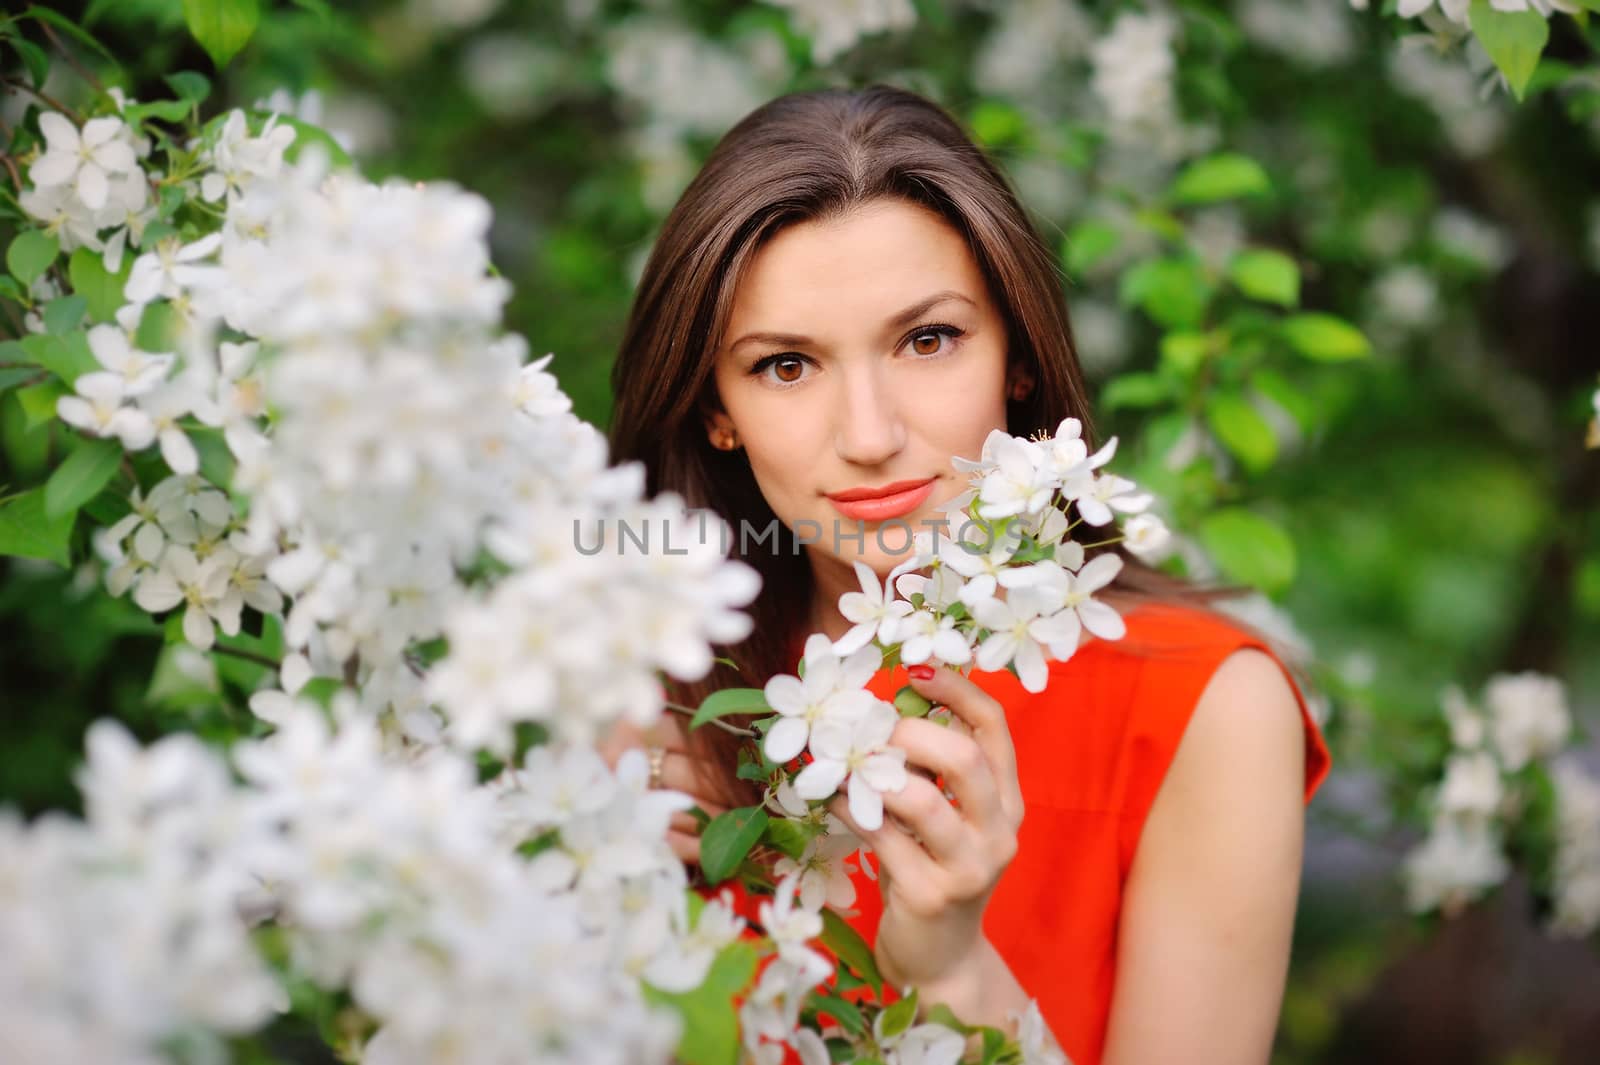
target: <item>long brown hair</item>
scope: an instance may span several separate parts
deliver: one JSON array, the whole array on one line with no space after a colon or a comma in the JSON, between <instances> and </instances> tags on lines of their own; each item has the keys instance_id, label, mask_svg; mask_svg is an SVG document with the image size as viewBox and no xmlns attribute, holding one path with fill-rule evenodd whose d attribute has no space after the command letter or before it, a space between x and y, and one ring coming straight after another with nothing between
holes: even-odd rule
<instances>
[{"instance_id":1,"label":"long brown hair","mask_svg":"<svg viewBox=\"0 0 1600 1065\"><path fill-rule=\"evenodd\" d=\"M1008 359L1029 369L1035 385L1025 400L1007 402L1007 430L1021 437L1054 430L1065 416L1080 418L1091 447L1095 446L1089 398L1073 344L1061 270L1001 171L939 104L887 84L854 91L831 89L782 95L750 113L726 134L666 218L643 271L611 378L615 401L609 436L615 461L640 460L647 470L648 492L677 491L691 508L710 508L739 530L742 521L764 531L775 519L741 451L719 451L709 444L704 415L718 406L712 372L741 274L763 243L789 224L835 219L880 198L897 198L933 210L965 237L1007 325ZM730 652L738 670L720 664L702 683L670 685L674 700L695 706L708 692L731 687L761 687L772 675L794 671L793 653L809 614L813 591L810 564L791 530L778 524L778 547L770 542L742 557L762 573L763 589L751 608L754 633ZM1201 588L1156 571L1115 547L1125 564L1115 584L1119 603L1158 600L1202 605L1238 589ZM722 779L705 781L735 805L756 801L760 792L733 777L740 738L718 729L702 728L691 734L691 745L728 770ZM736 531L731 554L741 552Z\"/></svg>"}]
</instances>

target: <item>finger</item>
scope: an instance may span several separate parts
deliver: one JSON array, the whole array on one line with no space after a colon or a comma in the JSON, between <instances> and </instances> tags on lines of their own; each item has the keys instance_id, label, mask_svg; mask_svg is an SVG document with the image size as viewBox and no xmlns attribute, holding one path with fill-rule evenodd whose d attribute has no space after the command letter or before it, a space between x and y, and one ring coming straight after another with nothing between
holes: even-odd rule
<instances>
[{"instance_id":1,"label":"finger","mask_svg":"<svg viewBox=\"0 0 1600 1065\"><path fill-rule=\"evenodd\" d=\"M899 819L933 859L943 865L970 858L978 852L980 841L975 841L972 827L950 803L933 783L920 778L911 778L901 791L883 793L884 810Z\"/></svg>"},{"instance_id":2,"label":"finger","mask_svg":"<svg viewBox=\"0 0 1600 1065\"><path fill-rule=\"evenodd\" d=\"M952 669L936 668L931 677L921 676L924 670L908 671L911 686L922 696L947 707L972 730L972 736L987 759L994 774L1002 806L1015 825L1021 822L1023 803L1017 771L1016 755L1003 707L969 678Z\"/></svg>"},{"instance_id":3,"label":"finger","mask_svg":"<svg viewBox=\"0 0 1600 1065\"><path fill-rule=\"evenodd\" d=\"M645 742L660 746L668 750L685 752L689 750L688 735L683 716L675 711L663 711L658 719L646 732L648 738Z\"/></svg>"},{"instance_id":4,"label":"finger","mask_svg":"<svg viewBox=\"0 0 1600 1065\"><path fill-rule=\"evenodd\" d=\"M944 778L944 783L955 796L963 811L975 824L984 825L1004 812L999 782L988 758L974 738L953 733L945 727L919 718L904 718L897 724L889 740L890 745L903 748L907 753L908 768L913 764L927 768ZM926 777L913 775L916 783L928 784ZM941 797L942 804L948 808L950 803Z\"/></svg>"},{"instance_id":5,"label":"finger","mask_svg":"<svg viewBox=\"0 0 1600 1065\"><path fill-rule=\"evenodd\" d=\"M690 795L709 817L714 818L725 812L728 807L709 796L712 790L703 776L703 762L681 753L669 750L663 755L660 782L661 789L676 791Z\"/></svg>"},{"instance_id":6,"label":"finger","mask_svg":"<svg viewBox=\"0 0 1600 1065\"><path fill-rule=\"evenodd\" d=\"M936 874L937 868L933 859L905 830L896 826L886 818L882 827L870 832L863 829L849 814L848 801L844 795L839 795L829 802L828 809L836 816L859 838L869 845L876 855L880 877L885 881L890 877L928 877Z\"/></svg>"},{"instance_id":7,"label":"finger","mask_svg":"<svg viewBox=\"0 0 1600 1065\"><path fill-rule=\"evenodd\" d=\"M596 748L608 767L614 768L622 753L629 749L642 748L646 743L645 734L637 727L626 721L617 721L609 730L604 733L596 744Z\"/></svg>"},{"instance_id":8,"label":"finger","mask_svg":"<svg viewBox=\"0 0 1600 1065\"><path fill-rule=\"evenodd\" d=\"M603 735L596 747L608 765L613 767L623 751L634 748L642 749L652 746L658 746L668 751L689 753L688 738L679 714L665 711L660 718L646 730L626 721L618 721Z\"/></svg>"},{"instance_id":9,"label":"finger","mask_svg":"<svg viewBox=\"0 0 1600 1065\"><path fill-rule=\"evenodd\" d=\"M678 831L670 828L667 834L667 840L675 855L686 864L697 864L700 860L700 841L698 836Z\"/></svg>"}]
</instances>

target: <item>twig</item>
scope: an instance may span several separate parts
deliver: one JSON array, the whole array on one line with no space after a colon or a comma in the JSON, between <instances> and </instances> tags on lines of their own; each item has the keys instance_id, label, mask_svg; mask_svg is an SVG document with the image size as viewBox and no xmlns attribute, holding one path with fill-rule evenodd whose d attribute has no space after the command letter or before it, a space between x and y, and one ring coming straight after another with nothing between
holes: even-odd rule
<instances>
[{"instance_id":1,"label":"twig","mask_svg":"<svg viewBox=\"0 0 1600 1065\"><path fill-rule=\"evenodd\" d=\"M70 66L92 86L98 94L105 95L106 90L95 74L82 65L64 44L47 21L39 18L37 21L41 29L55 47L64 57Z\"/></svg>"},{"instance_id":2,"label":"twig","mask_svg":"<svg viewBox=\"0 0 1600 1065\"><path fill-rule=\"evenodd\" d=\"M281 662L259 653L215 643L211 649L215 652L225 654L269 668L277 672L281 667Z\"/></svg>"},{"instance_id":3,"label":"twig","mask_svg":"<svg viewBox=\"0 0 1600 1065\"><path fill-rule=\"evenodd\" d=\"M15 331L16 337L21 337L26 333L25 322L18 317L10 302L0 302L0 307L4 307L7 317Z\"/></svg>"},{"instance_id":4,"label":"twig","mask_svg":"<svg viewBox=\"0 0 1600 1065\"><path fill-rule=\"evenodd\" d=\"M19 193L23 190L23 183L19 172L11 155L9 153L0 157L12 181Z\"/></svg>"},{"instance_id":5,"label":"twig","mask_svg":"<svg viewBox=\"0 0 1600 1065\"><path fill-rule=\"evenodd\" d=\"M739 727L719 719L713 718L708 722L728 732L748 738L758 738L758 733L752 730ZM665 702L665 708L680 713L691 716L697 713L696 709L671 702Z\"/></svg>"},{"instance_id":6,"label":"twig","mask_svg":"<svg viewBox=\"0 0 1600 1065\"><path fill-rule=\"evenodd\" d=\"M25 92L58 111L68 115L81 124L82 116L75 110L37 89L17 80L8 78L0 78L0 83Z\"/></svg>"}]
</instances>

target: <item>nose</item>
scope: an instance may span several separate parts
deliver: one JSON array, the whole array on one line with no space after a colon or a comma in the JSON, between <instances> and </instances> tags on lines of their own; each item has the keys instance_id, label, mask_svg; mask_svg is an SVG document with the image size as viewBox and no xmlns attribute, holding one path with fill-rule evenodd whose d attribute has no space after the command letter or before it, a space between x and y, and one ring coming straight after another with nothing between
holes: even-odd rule
<instances>
[{"instance_id":1,"label":"nose","mask_svg":"<svg viewBox=\"0 0 1600 1065\"><path fill-rule=\"evenodd\" d=\"M861 466L880 466L897 454L906 444L906 428L900 412L900 398L889 390L888 383L872 364L844 373L843 396L839 404L835 433L836 453L847 462Z\"/></svg>"}]
</instances>

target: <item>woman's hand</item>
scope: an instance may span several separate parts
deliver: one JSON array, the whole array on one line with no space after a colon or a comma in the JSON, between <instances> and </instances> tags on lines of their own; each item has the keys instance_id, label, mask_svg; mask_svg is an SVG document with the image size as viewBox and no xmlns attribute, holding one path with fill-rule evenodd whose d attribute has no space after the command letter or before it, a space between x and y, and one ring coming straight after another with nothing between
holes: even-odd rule
<instances>
[{"instance_id":1,"label":"woman's hand","mask_svg":"<svg viewBox=\"0 0 1600 1065\"><path fill-rule=\"evenodd\" d=\"M912 771L903 791L883 794L886 817L881 829L866 833L850 817L845 796L834 798L829 808L876 851L884 907L875 945L875 960L887 980L898 986L949 985L960 971L977 971L988 947L982 932L982 915L998 880L1016 853L1023 808L1014 749L1001 705L969 679L950 669L915 666L909 668L913 688L926 698L948 707L964 729L915 718L901 720L889 742L906 750L908 767L924 768L928 775ZM930 777L941 775L956 804L947 799Z\"/></svg>"},{"instance_id":2,"label":"woman's hand","mask_svg":"<svg viewBox=\"0 0 1600 1065\"><path fill-rule=\"evenodd\" d=\"M646 732L620 721L600 742L598 750L608 766L613 767L623 752L632 748L646 749L651 746L659 746L665 750L661 771L661 788L690 795L709 817L714 818L726 811L727 807L711 797L705 779L711 777L711 771L700 758L689 751L683 716L677 712L664 710L660 720ZM667 838L675 853L686 864L697 864L700 857L699 824L689 812L676 812L672 816Z\"/></svg>"}]
</instances>

